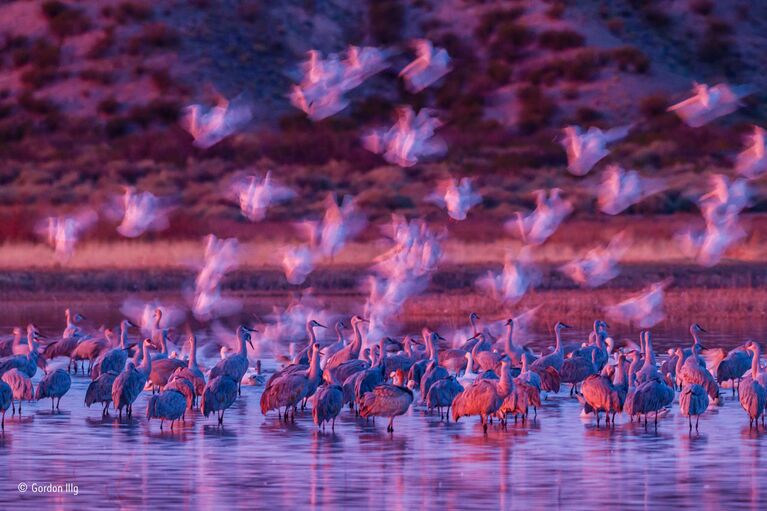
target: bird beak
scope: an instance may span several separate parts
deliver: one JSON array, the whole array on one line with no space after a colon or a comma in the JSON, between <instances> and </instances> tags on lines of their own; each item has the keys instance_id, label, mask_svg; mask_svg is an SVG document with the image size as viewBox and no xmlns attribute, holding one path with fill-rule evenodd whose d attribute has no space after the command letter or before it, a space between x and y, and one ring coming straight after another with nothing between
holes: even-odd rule
<instances>
[{"instance_id":1,"label":"bird beak","mask_svg":"<svg viewBox=\"0 0 767 511\"><path fill-rule=\"evenodd\" d=\"M360 318L360 321L369 323L370 322L369 320L364 318Z\"/></svg>"},{"instance_id":2,"label":"bird beak","mask_svg":"<svg viewBox=\"0 0 767 511\"><path fill-rule=\"evenodd\" d=\"M447 339L446 339L442 336L438 334L438 339L445 341L447 341Z\"/></svg>"},{"instance_id":3,"label":"bird beak","mask_svg":"<svg viewBox=\"0 0 767 511\"><path fill-rule=\"evenodd\" d=\"M134 323L130 321L127 321L126 324L128 327L136 327L138 326Z\"/></svg>"},{"instance_id":4,"label":"bird beak","mask_svg":"<svg viewBox=\"0 0 767 511\"><path fill-rule=\"evenodd\" d=\"M259 331L255 328L253 328L243 325L243 327L246 331L251 332L257 332Z\"/></svg>"},{"instance_id":5,"label":"bird beak","mask_svg":"<svg viewBox=\"0 0 767 511\"><path fill-rule=\"evenodd\" d=\"M317 323L319 324L316 325L322 328L326 328L327 330L327 327L325 325Z\"/></svg>"},{"instance_id":6,"label":"bird beak","mask_svg":"<svg viewBox=\"0 0 767 511\"><path fill-rule=\"evenodd\" d=\"M559 324L564 328L568 328L567 329L573 328L572 327L566 324L562 323Z\"/></svg>"},{"instance_id":7,"label":"bird beak","mask_svg":"<svg viewBox=\"0 0 767 511\"><path fill-rule=\"evenodd\" d=\"M255 349L253 344L251 340L249 338L247 342L253 350L254 349Z\"/></svg>"},{"instance_id":8,"label":"bird beak","mask_svg":"<svg viewBox=\"0 0 767 511\"><path fill-rule=\"evenodd\" d=\"M706 333L707 333L707 330L702 327L699 325L698 324L698 328L701 332Z\"/></svg>"}]
</instances>

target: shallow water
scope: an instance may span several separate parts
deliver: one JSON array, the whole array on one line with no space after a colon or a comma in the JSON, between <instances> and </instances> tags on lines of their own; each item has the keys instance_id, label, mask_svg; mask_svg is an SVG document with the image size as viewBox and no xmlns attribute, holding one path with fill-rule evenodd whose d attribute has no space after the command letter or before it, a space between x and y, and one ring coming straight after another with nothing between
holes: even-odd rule
<instances>
[{"instance_id":1,"label":"shallow water","mask_svg":"<svg viewBox=\"0 0 767 511\"><path fill-rule=\"evenodd\" d=\"M284 509L358 507L381 509L551 508L590 509L609 502L624 508L660 508L755 509L767 502L767 464L763 463L761 451L767 444L767 434L750 431L744 412L731 399L701 417L699 433L688 433L687 419L674 412L660 419L657 432L621 418L614 429L597 428L593 420L581 419L578 404L563 393L545 402L535 421L510 425L506 431L494 424L485 437L476 417L447 424L417 408L395 421L395 433L387 435L383 419L373 425L344 410L333 432L318 433L308 412L299 415L295 424L282 424L274 414L263 418L258 407L259 387L243 387L243 395L226 414L224 428L194 412L178 429L160 431L160 423L139 418L148 393L138 399L134 420L119 422L116 416L101 420L99 407L88 409L82 404L87 380L77 376L69 394L62 401L62 412L51 414L48 401L25 405L23 418L9 418L0 445L0 464L7 468L0 493L0 508L38 508L79 509L111 504L121 508L162 507ZM77 484L78 495L32 493L32 483ZM21 482L28 484L27 493L17 491Z\"/></svg>"},{"instance_id":2,"label":"shallow water","mask_svg":"<svg viewBox=\"0 0 767 511\"><path fill-rule=\"evenodd\" d=\"M50 400L25 404L22 418L6 416L6 433L0 437L0 466L7 468L0 488L0 509L81 509L103 506L122 508L281 509L327 508L422 509L593 509L606 503L623 509L698 509L758 509L767 504L767 463L762 462L761 450L767 446L767 433L750 430L745 413L727 391L723 406L710 408L701 419L699 433L691 432L677 408L647 429L621 416L613 429L597 428L594 419L581 417L578 402L568 397L566 389L544 403L535 420L511 425L504 431L495 423L484 436L477 417L447 424L418 406L395 421L395 433L386 433L386 420L367 423L345 409L337 421L335 432L319 433L307 411L297 416L296 424L283 424L273 413L263 418L259 406L261 387L243 387L243 395L226 414L224 428L217 427L215 417L204 418L195 410L179 428L160 431L160 421L143 419L148 391L138 399L133 420L102 419L99 405L88 410L82 402L89 379L77 375L57 414L50 411ZM61 303L9 308L11 324L38 317L41 309L61 311ZM78 495L33 492L33 484L76 484ZM86 306L90 321L115 321L112 317L99 317L100 308L114 310L114 304ZM659 345L685 332L658 331ZM713 344L734 344L732 337L708 336ZM59 322L52 316L40 322L51 329ZM19 483L27 484L26 492L19 492Z\"/></svg>"}]
</instances>

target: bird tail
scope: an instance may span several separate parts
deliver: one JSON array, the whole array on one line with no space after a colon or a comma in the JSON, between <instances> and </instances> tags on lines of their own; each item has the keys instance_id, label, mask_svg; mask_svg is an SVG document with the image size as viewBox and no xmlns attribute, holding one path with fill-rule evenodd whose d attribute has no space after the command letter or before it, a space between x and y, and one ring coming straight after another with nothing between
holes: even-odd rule
<instances>
[{"instance_id":1,"label":"bird tail","mask_svg":"<svg viewBox=\"0 0 767 511\"><path fill-rule=\"evenodd\" d=\"M147 404L146 415L146 419L150 419L154 417L157 417L157 413L158 395L154 394L150 399Z\"/></svg>"}]
</instances>

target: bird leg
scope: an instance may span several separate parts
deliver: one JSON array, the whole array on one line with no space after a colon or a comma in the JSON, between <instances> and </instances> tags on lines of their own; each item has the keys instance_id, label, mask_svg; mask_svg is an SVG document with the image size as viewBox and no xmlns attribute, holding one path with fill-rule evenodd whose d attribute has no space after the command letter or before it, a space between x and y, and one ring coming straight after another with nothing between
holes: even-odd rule
<instances>
[{"instance_id":1,"label":"bird leg","mask_svg":"<svg viewBox=\"0 0 767 511\"><path fill-rule=\"evenodd\" d=\"M60 406L61 395L57 400L56 409L59 410Z\"/></svg>"},{"instance_id":2,"label":"bird leg","mask_svg":"<svg viewBox=\"0 0 767 511\"><path fill-rule=\"evenodd\" d=\"M332 422L331 430L334 432L335 418L334 419L333 417Z\"/></svg>"},{"instance_id":3,"label":"bird leg","mask_svg":"<svg viewBox=\"0 0 767 511\"><path fill-rule=\"evenodd\" d=\"M689 425L689 430L692 431L692 426L691 417L693 416L689 415L688 417Z\"/></svg>"},{"instance_id":4,"label":"bird leg","mask_svg":"<svg viewBox=\"0 0 767 511\"><path fill-rule=\"evenodd\" d=\"M696 423L695 427L696 431L698 431L698 427L699 419L700 415L699 415L697 416L696 417Z\"/></svg>"},{"instance_id":5,"label":"bird leg","mask_svg":"<svg viewBox=\"0 0 767 511\"><path fill-rule=\"evenodd\" d=\"M387 431L392 432L393 432L393 423L394 417L391 417L389 423L388 428L387 426Z\"/></svg>"},{"instance_id":6,"label":"bird leg","mask_svg":"<svg viewBox=\"0 0 767 511\"><path fill-rule=\"evenodd\" d=\"M598 409L596 412L595 410L597 422L597 427L599 427L600 423L600 417Z\"/></svg>"},{"instance_id":7,"label":"bird leg","mask_svg":"<svg viewBox=\"0 0 767 511\"><path fill-rule=\"evenodd\" d=\"M13 399L11 399L12 409L12 416L15 416L16 411L15 408L15 403Z\"/></svg>"},{"instance_id":8,"label":"bird leg","mask_svg":"<svg viewBox=\"0 0 767 511\"><path fill-rule=\"evenodd\" d=\"M51 401L51 410L53 413L54 409L54 402L55 400L52 396Z\"/></svg>"}]
</instances>

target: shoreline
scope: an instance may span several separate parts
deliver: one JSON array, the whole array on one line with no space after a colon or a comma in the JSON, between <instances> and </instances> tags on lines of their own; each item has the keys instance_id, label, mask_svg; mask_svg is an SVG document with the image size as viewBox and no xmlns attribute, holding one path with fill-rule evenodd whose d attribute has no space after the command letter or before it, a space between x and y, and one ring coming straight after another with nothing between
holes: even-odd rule
<instances>
[{"instance_id":1,"label":"shoreline","mask_svg":"<svg viewBox=\"0 0 767 511\"><path fill-rule=\"evenodd\" d=\"M93 293L177 293L191 286L197 270L172 268L94 269L49 268L45 269L17 269L0 271L0 296L31 294L43 292ZM638 290L654 282L671 277L671 289L754 289L767 288L767 272L763 263L745 262L724 262L713 268L705 268L695 265L679 263L647 263L621 264L621 275L597 289L581 288L558 271L558 264L541 264L540 268L542 277L535 291L571 291L581 289L586 292L597 292L601 290ZM326 294L362 294L360 287L372 270L366 265L340 265L331 267L320 267L311 274L303 285L290 285L281 270L275 268L241 269L226 275L223 284L223 290L237 294L257 295L282 294L311 289ZM473 290L475 281L489 271L501 271L501 263L465 264L445 263L432 277L427 293L454 292Z\"/></svg>"}]
</instances>

